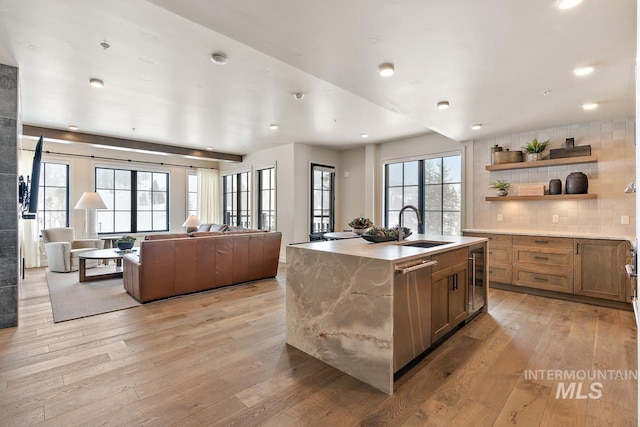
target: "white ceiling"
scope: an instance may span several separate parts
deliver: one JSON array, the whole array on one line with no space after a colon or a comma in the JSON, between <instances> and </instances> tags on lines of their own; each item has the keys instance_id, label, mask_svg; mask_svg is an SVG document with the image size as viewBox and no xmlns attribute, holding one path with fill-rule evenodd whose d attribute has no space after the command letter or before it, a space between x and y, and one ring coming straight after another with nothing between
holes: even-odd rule
<instances>
[{"instance_id":1,"label":"white ceiling","mask_svg":"<svg viewBox=\"0 0 640 427\"><path fill-rule=\"evenodd\" d=\"M459 141L635 113L635 89L636 0L586 0L574 9L561 11L554 0L327 0L319 2L288 0L111 0L0 0L0 62L20 67L22 111L24 124L62 129L77 124L82 132L240 154L282 144L301 142L339 148L406 137L434 131ZM386 79L378 75L377 66L383 62L394 62L397 74ZM572 74L574 66L596 64L595 73L579 79ZM224 52L230 60L224 67L209 61L212 52ZM94 89L87 84L91 77L105 80L104 89ZM598 110L586 112L580 106L586 102L600 102ZM437 101L449 100L451 109L436 110ZM294 100L292 92L305 92L304 100ZM474 122L485 125L479 132L469 129ZM271 122L281 125L277 131L269 130ZM106 51L99 44L105 41L112 46ZM360 136L364 131L371 136L365 141Z\"/></svg>"}]
</instances>

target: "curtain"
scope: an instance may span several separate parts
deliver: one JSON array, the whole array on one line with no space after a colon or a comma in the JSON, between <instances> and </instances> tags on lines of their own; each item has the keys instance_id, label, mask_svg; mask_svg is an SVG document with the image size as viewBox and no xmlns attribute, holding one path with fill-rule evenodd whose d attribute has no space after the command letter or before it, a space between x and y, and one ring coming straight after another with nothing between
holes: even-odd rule
<instances>
[{"instance_id":1,"label":"curtain","mask_svg":"<svg viewBox=\"0 0 640 427\"><path fill-rule=\"evenodd\" d=\"M220 180L219 170L214 170L197 168L198 187L199 191L198 196L198 207L197 209L198 217L202 223L222 224L221 211Z\"/></svg>"},{"instance_id":2,"label":"curtain","mask_svg":"<svg viewBox=\"0 0 640 427\"><path fill-rule=\"evenodd\" d=\"M40 250L40 233L38 219L28 220L19 219L22 230L21 248L24 259L24 266L28 268L41 267ZM20 157L19 174L23 175L26 182L26 176L31 174L33 159L33 153L25 150L20 150Z\"/></svg>"}]
</instances>

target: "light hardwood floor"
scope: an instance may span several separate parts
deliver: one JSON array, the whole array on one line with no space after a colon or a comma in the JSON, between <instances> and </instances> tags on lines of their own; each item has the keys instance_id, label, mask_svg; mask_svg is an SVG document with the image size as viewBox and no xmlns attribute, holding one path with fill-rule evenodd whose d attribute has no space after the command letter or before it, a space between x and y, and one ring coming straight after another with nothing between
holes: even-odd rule
<instances>
[{"instance_id":1,"label":"light hardwood floor","mask_svg":"<svg viewBox=\"0 0 640 427\"><path fill-rule=\"evenodd\" d=\"M244 425L293 426L483 425L558 426L633 426L637 417L637 382L632 380L603 380L601 399L556 399L558 380L525 380L524 370L636 370L636 329L630 312L492 289L490 311L479 316L396 381L394 396L387 396L285 344L284 267L277 278L154 303L122 311L54 324L43 269L29 270L22 286L19 327L0 331L0 425L168 425L191 426ZM582 394L588 393L589 379Z\"/></svg>"}]
</instances>

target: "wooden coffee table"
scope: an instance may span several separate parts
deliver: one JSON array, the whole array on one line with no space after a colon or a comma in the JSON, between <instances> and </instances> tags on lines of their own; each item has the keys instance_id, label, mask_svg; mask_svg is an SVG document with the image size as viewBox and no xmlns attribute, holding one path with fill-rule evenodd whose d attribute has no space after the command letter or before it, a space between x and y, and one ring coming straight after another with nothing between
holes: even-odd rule
<instances>
[{"instance_id":1,"label":"wooden coffee table","mask_svg":"<svg viewBox=\"0 0 640 427\"><path fill-rule=\"evenodd\" d=\"M106 249L84 252L79 255L79 281L82 282L108 279L113 278L123 277L122 264L122 258L125 253L112 248L113 249ZM87 277L86 270L86 259L107 260L114 259L116 262L115 271L110 273L91 275ZM131 252L126 253L138 253L135 249Z\"/></svg>"}]
</instances>

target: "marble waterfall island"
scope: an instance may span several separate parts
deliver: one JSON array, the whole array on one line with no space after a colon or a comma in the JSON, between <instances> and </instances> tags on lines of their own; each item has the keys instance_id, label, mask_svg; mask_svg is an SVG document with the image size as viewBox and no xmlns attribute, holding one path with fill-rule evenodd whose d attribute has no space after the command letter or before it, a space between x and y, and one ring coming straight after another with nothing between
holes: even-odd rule
<instances>
[{"instance_id":1,"label":"marble waterfall island","mask_svg":"<svg viewBox=\"0 0 640 427\"><path fill-rule=\"evenodd\" d=\"M440 296L430 282L441 276L447 280L454 275L454 266L465 268L465 279L460 279L462 295L466 296L466 266L468 262L468 248L472 245L486 245L486 239L456 236L415 235L403 242L370 243L362 239L351 239L293 245L287 246L286 315L287 343L316 358L388 394L393 394L393 377L395 372L432 344L432 325L440 323L442 312L431 296ZM431 248L405 246L419 241L444 242ZM468 319L464 310L462 321ZM466 299L461 303L466 308ZM448 289L445 283L444 292Z\"/></svg>"}]
</instances>

